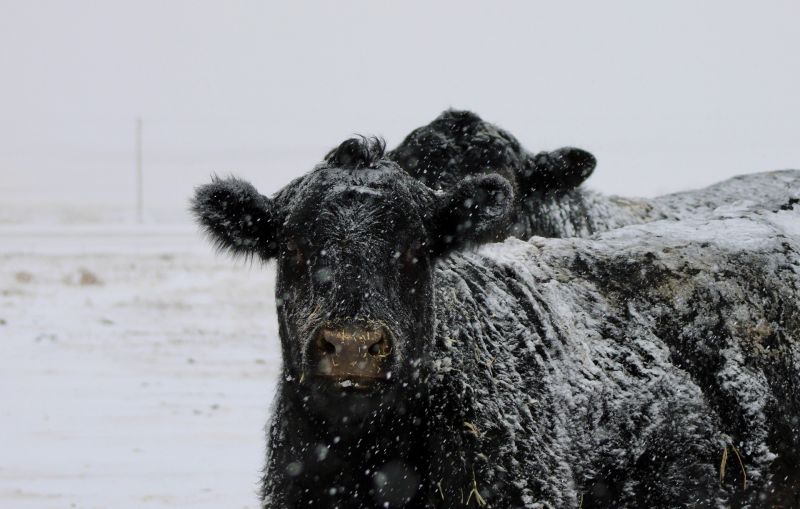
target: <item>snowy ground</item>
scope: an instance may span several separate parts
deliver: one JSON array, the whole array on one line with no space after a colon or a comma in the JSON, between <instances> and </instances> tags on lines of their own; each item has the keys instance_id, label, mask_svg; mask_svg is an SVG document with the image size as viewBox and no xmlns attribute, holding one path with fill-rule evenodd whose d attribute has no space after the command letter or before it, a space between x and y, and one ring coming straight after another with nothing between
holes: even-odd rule
<instances>
[{"instance_id":1,"label":"snowy ground","mask_svg":"<svg viewBox=\"0 0 800 509\"><path fill-rule=\"evenodd\" d=\"M160 507L257 508L256 489L264 452L264 428L280 363L274 312L272 267L251 266L214 255L191 227L168 228L56 227L0 226L0 437L0 508L155 508Z\"/></svg>"}]
</instances>

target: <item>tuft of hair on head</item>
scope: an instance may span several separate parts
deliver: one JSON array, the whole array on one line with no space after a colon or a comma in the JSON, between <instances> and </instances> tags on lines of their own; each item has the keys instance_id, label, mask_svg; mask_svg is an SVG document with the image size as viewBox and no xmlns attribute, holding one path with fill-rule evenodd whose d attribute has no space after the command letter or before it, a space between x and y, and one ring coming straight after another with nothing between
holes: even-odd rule
<instances>
[{"instance_id":1,"label":"tuft of hair on head","mask_svg":"<svg viewBox=\"0 0 800 509\"><path fill-rule=\"evenodd\" d=\"M376 137L357 136L346 140L326 155L325 160L329 165L337 167L357 169L362 168L375 168L384 156L386 144L382 138Z\"/></svg>"},{"instance_id":2,"label":"tuft of hair on head","mask_svg":"<svg viewBox=\"0 0 800 509\"><path fill-rule=\"evenodd\" d=\"M480 116L473 112L468 110L460 110L451 108L441 113L438 118L434 120L434 123L447 123L453 131L457 131L460 134L466 134L466 131L483 122Z\"/></svg>"}]
</instances>

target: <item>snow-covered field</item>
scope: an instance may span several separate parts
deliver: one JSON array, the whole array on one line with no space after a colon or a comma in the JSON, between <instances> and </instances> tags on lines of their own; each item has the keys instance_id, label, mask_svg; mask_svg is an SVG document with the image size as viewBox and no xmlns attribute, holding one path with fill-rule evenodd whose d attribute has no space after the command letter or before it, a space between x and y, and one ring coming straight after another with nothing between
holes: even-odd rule
<instances>
[{"instance_id":1,"label":"snow-covered field","mask_svg":"<svg viewBox=\"0 0 800 509\"><path fill-rule=\"evenodd\" d=\"M192 227L41 227L0 225L0 492L0 508L31 508L255 508L257 485L264 454L264 429L280 363L275 317L273 268L233 262L212 252Z\"/></svg>"}]
</instances>

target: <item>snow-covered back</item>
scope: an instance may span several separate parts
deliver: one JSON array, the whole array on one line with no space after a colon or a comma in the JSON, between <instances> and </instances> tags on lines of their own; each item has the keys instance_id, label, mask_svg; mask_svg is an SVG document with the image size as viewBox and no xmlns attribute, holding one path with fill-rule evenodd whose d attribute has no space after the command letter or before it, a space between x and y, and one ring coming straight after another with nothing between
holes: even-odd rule
<instances>
[{"instance_id":1,"label":"snow-covered back","mask_svg":"<svg viewBox=\"0 0 800 509\"><path fill-rule=\"evenodd\" d=\"M800 172L776 172L734 179L699 192L674 195L654 200L654 207L682 221L664 220L612 230L586 239L512 239L448 259L437 269L437 330L433 362L445 412L431 411L443 421L431 447L448 460L440 473L446 496L457 499L473 478L490 507L515 507L520 499L526 507L573 507L609 504L615 507L767 505L793 506L800 491L800 392L800 234Z\"/></svg>"},{"instance_id":2,"label":"snow-covered back","mask_svg":"<svg viewBox=\"0 0 800 509\"><path fill-rule=\"evenodd\" d=\"M583 186L562 194L537 196L523 202L523 211L518 217L514 235L523 239L536 235L551 237L582 237L632 224L643 223L661 219L678 219L705 217L715 213L717 209L724 210L770 208L778 204L784 204L800 199L800 172L793 169L737 176L701 190L670 194L650 199L610 196L595 192Z\"/></svg>"}]
</instances>

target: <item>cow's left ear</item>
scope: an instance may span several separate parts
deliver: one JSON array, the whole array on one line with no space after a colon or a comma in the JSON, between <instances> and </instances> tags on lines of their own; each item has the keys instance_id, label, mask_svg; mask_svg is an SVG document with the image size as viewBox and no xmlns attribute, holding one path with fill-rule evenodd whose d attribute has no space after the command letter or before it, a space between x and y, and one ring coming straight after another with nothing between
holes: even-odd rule
<instances>
[{"instance_id":1,"label":"cow's left ear","mask_svg":"<svg viewBox=\"0 0 800 509\"><path fill-rule=\"evenodd\" d=\"M505 236L512 212L514 197L513 190L509 182L498 174L489 174L465 178L446 194L438 198L436 209L431 219L430 234L430 248L432 256L440 256L457 249L492 241Z\"/></svg>"},{"instance_id":2,"label":"cow's left ear","mask_svg":"<svg viewBox=\"0 0 800 509\"><path fill-rule=\"evenodd\" d=\"M273 201L259 193L250 183L233 177L225 179L213 177L212 183L198 187L191 202L191 210L198 222L204 229L214 244L221 250L235 255L252 256L256 255L265 260L275 257L278 252L278 238L282 221Z\"/></svg>"},{"instance_id":3,"label":"cow's left ear","mask_svg":"<svg viewBox=\"0 0 800 509\"><path fill-rule=\"evenodd\" d=\"M563 147L551 152L544 152L527 157L522 169L517 175L520 194L524 197L531 193L538 192L544 194L561 192L575 189L591 176L597 164L597 160L590 152L574 147Z\"/></svg>"}]
</instances>

